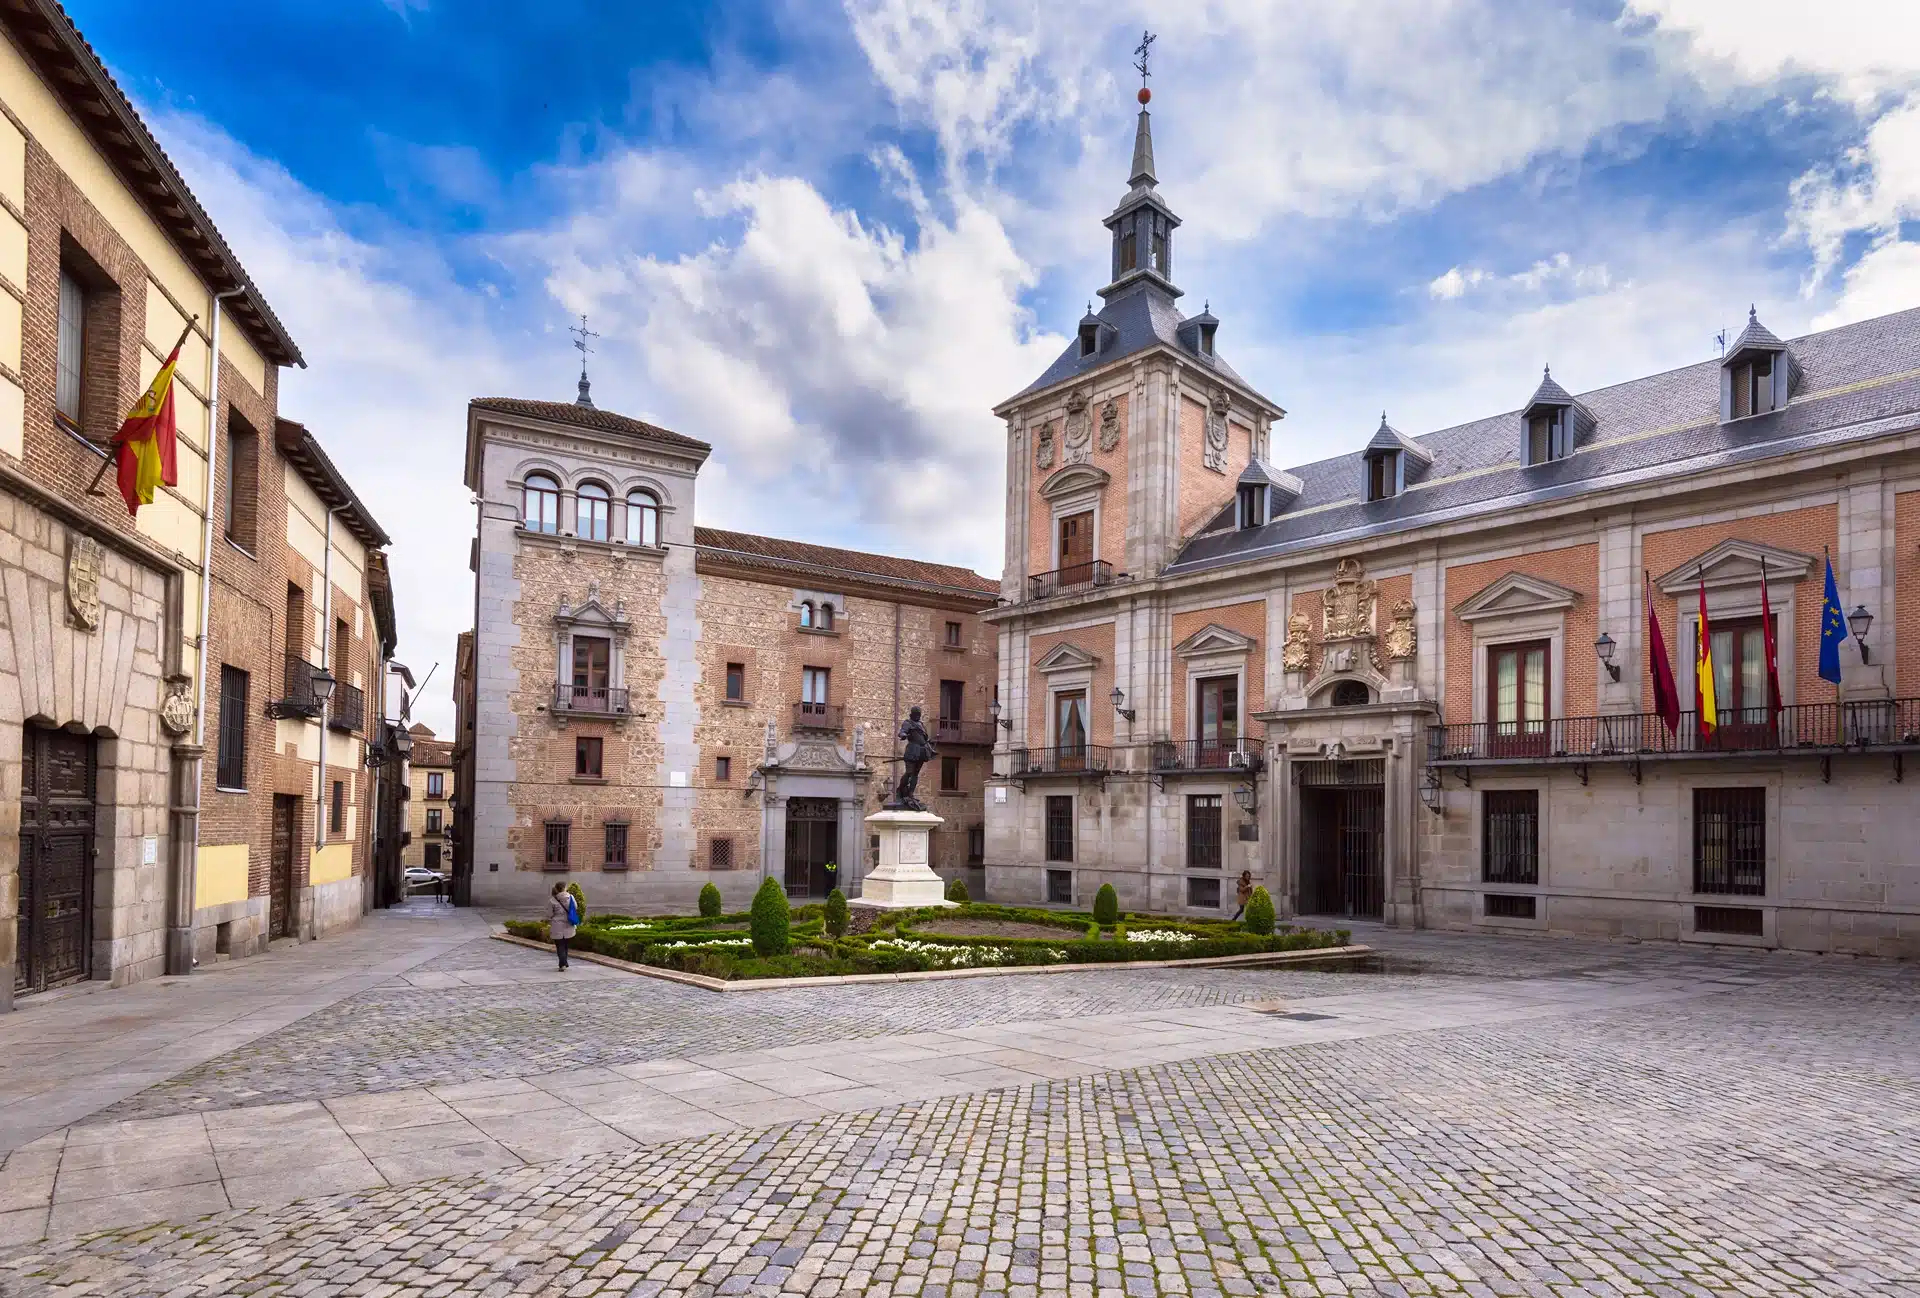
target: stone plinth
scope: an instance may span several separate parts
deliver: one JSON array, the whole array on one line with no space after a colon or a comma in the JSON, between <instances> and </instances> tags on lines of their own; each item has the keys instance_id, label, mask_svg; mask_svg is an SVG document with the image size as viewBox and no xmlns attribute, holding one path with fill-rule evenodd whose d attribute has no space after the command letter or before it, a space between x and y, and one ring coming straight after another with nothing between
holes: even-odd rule
<instances>
[{"instance_id":1,"label":"stone plinth","mask_svg":"<svg viewBox=\"0 0 1920 1298\"><path fill-rule=\"evenodd\" d=\"M945 822L933 813L901 810L884 810L865 819L879 840L879 863L862 881L860 895L850 901L850 905L886 909L897 909L953 905L945 900L945 883L930 867L930 830Z\"/></svg>"}]
</instances>

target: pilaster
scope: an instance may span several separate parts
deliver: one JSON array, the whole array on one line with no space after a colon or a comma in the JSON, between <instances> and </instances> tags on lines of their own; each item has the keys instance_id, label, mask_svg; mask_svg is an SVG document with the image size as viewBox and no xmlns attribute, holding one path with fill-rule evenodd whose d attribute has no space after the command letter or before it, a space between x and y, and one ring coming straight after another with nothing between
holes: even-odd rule
<instances>
[{"instance_id":1,"label":"pilaster","mask_svg":"<svg viewBox=\"0 0 1920 1298\"><path fill-rule=\"evenodd\" d=\"M1842 695L1845 699L1890 697L1891 647L1896 619L1892 615L1892 565L1886 562L1892 531L1892 512L1879 466L1875 465L1853 470L1840 490L1838 505L1838 550L1833 559L1843 614L1849 614L1856 606L1865 605L1875 620L1866 641L1872 662L1863 662L1859 645L1851 639L1841 647Z\"/></svg>"}]
</instances>

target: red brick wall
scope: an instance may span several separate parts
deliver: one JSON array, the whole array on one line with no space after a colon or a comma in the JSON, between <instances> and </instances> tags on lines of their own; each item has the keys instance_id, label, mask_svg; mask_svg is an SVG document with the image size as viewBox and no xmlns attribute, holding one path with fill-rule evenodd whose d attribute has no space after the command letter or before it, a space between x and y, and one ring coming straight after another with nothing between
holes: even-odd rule
<instances>
[{"instance_id":1,"label":"red brick wall","mask_svg":"<svg viewBox=\"0 0 1920 1298\"><path fill-rule=\"evenodd\" d=\"M1092 682L1088 691L1089 743L1103 746L1112 745L1115 715L1109 698L1114 684L1114 624L1105 624L1061 632L1053 632L1034 635L1029 642L1029 702L1026 733L1028 746L1037 748L1051 746L1047 677L1033 666L1061 643L1070 643L1093 656Z\"/></svg>"},{"instance_id":2,"label":"red brick wall","mask_svg":"<svg viewBox=\"0 0 1920 1298\"><path fill-rule=\"evenodd\" d=\"M1575 591L1579 598L1565 614L1562 662L1549 666L1562 682L1562 715L1592 715L1597 709L1596 675L1597 663L1592 647L1597 637L1598 545L1591 543L1478 563L1448 566L1445 577L1447 665L1444 706L1447 723L1471 722L1475 714L1472 627L1458 618L1453 610L1508 573L1517 572L1561 585Z\"/></svg>"},{"instance_id":3,"label":"red brick wall","mask_svg":"<svg viewBox=\"0 0 1920 1298\"><path fill-rule=\"evenodd\" d=\"M1895 501L1894 523L1895 549L1895 608L1881 613L1894 617L1894 641L1897 665L1896 693L1898 697L1910 698L1920 694L1920 491L1897 494Z\"/></svg>"},{"instance_id":4,"label":"red brick wall","mask_svg":"<svg viewBox=\"0 0 1920 1298\"><path fill-rule=\"evenodd\" d=\"M1175 614L1172 623L1173 644L1178 645L1210 624L1215 624L1253 639L1254 646L1246 659L1245 696L1240 703L1240 733L1244 736L1252 730L1248 718L1264 708L1264 643L1266 631L1266 601L1256 600L1212 609L1197 610ZM1172 734L1176 740L1198 738L1189 726L1188 711L1189 692L1187 662L1176 655L1173 669Z\"/></svg>"},{"instance_id":5,"label":"red brick wall","mask_svg":"<svg viewBox=\"0 0 1920 1298\"><path fill-rule=\"evenodd\" d=\"M1103 395L1091 401L1088 412L1092 430L1091 463L1111 476L1101 498L1097 558L1113 564L1116 572L1124 569L1127 531L1128 431L1129 396L1124 390L1112 393L1121 434L1120 439L1111 452L1100 451L1100 412L1108 397ZM1052 469L1033 468L1029 507L1028 572L1038 574L1055 569L1053 512L1049 501L1040 494L1040 487L1063 466L1064 415L1055 414L1050 421L1054 434L1055 457ZM1032 458L1041 427L1047 427L1047 420L1030 425L1026 453Z\"/></svg>"}]
</instances>

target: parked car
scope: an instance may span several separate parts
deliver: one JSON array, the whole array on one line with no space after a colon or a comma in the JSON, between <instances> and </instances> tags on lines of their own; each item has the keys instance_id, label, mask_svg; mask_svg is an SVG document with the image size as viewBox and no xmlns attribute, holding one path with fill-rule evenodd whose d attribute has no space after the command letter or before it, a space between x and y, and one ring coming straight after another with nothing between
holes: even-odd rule
<instances>
[{"instance_id":1,"label":"parked car","mask_svg":"<svg viewBox=\"0 0 1920 1298\"><path fill-rule=\"evenodd\" d=\"M407 867L404 871L405 883L409 889L434 886L439 886L443 881L443 876L436 871L422 867Z\"/></svg>"}]
</instances>

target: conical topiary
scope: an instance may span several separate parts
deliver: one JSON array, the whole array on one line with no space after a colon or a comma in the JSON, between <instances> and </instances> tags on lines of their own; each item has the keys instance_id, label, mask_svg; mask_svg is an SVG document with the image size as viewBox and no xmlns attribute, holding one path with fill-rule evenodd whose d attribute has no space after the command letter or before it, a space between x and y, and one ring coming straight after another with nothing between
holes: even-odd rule
<instances>
[{"instance_id":1,"label":"conical topiary","mask_svg":"<svg viewBox=\"0 0 1920 1298\"><path fill-rule=\"evenodd\" d=\"M1275 925L1275 909L1271 898L1265 887L1255 887L1249 897L1244 912L1244 925L1248 932L1259 935L1272 935Z\"/></svg>"},{"instance_id":2,"label":"conical topiary","mask_svg":"<svg viewBox=\"0 0 1920 1298\"><path fill-rule=\"evenodd\" d=\"M848 927L850 917L848 903L843 892L836 888L829 892L825 907L824 926L827 933L836 938L844 936Z\"/></svg>"},{"instance_id":3,"label":"conical topiary","mask_svg":"<svg viewBox=\"0 0 1920 1298\"><path fill-rule=\"evenodd\" d=\"M698 912L702 918L717 919L723 912L723 900L719 889L711 881L701 887L698 898Z\"/></svg>"},{"instance_id":4,"label":"conical topiary","mask_svg":"<svg viewBox=\"0 0 1920 1298\"><path fill-rule=\"evenodd\" d=\"M750 909L750 936L756 954L763 957L785 955L790 952L790 909L783 887L769 876L756 893Z\"/></svg>"},{"instance_id":5,"label":"conical topiary","mask_svg":"<svg viewBox=\"0 0 1920 1298\"><path fill-rule=\"evenodd\" d=\"M1117 893L1111 884L1102 884L1096 894L1093 906L1094 917L1102 928L1112 928L1117 924L1119 916Z\"/></svg>"},{"instance_id":6,"label":"conical topiary","mask_svg":"<svg viewBox=\"0 0 1920 1298\"><path fill-rule=\"evenodd\" d=\"M966 885L963 879L956 877L947 884L945 895L947 901L966 905L970 900L970 896Z\"/></svg>"}]
</instances>

